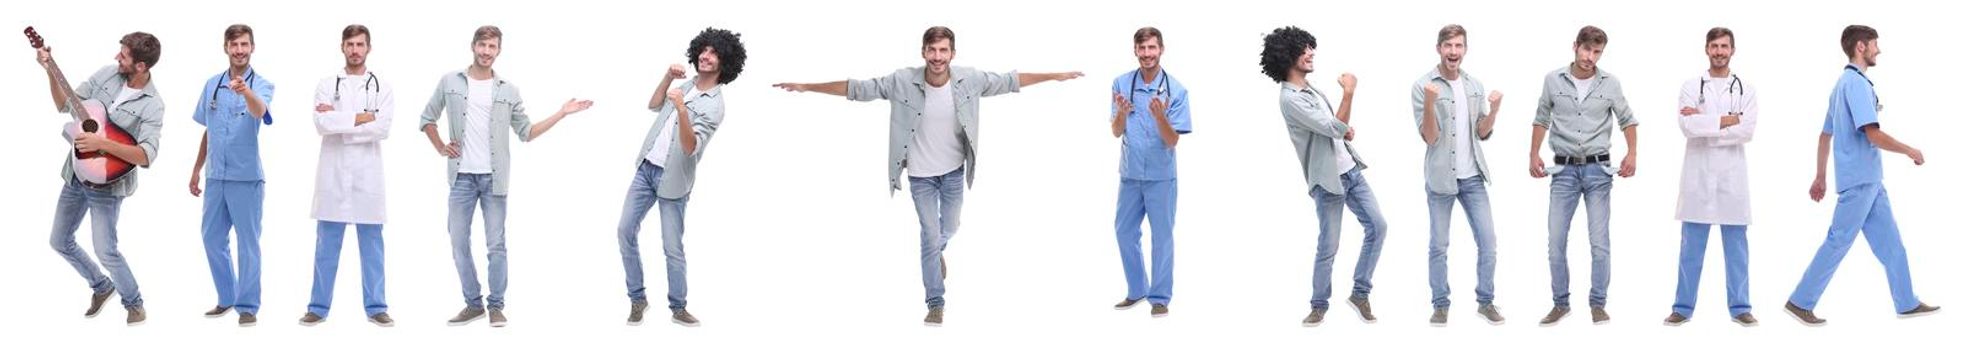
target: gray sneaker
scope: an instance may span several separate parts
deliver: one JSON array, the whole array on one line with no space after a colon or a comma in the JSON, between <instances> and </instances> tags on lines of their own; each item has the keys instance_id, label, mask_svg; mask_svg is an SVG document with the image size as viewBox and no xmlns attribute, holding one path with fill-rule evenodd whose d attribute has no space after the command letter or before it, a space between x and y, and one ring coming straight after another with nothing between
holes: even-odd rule
<instances>
[{"instance_id":1,"label":"gray sneaker","mask_svg":"<svg viewBox=\"0 0 1965 350\"><path fill-rule=\"evenodd\" d=\"M238 312L238 327L253 327L257 325L257 319L254 313Z\"/></svg>"},{"instance_id":2,"label":"gray sneaker","mask_svg":"<svg viewBox=\"0 0 1965 350\"><path fill-rule=\"evenodd\" d=\"M452 318L448 320L448 326L464 326L482 318L486 315L486 310L481 307L471 306L465 308Z\"/></svg>"},{"instance_id":3,"label":"gray sneaker","mask_svg":"<svg viewBox=\"0 0 1965 350\"><path fill-rule=\"evenodd\" d=\"M934 327L941 327L942 325L944 312L942 307L932 307L923 321L925 326Z\"/></svg>"},{"instance_id":4,"label":"gray sneaker","mask_svg":"<svg viewBox=\"0 0 1965 350\"><path fill-rule=\"evenodd\" d=\"M203 316L206 318L218 318L223 316L227 313L231 311L232 307L228 306L217 306L212 309L204 313Z\"/></svg>"},{"instance_id":5,"label":"gray sneaker","mask_svg":"<svg viewBox=\"0 0 1965 350\"><path fill-rule=\"evenodd\" d=\"M1477 312L1485 321L1491 325L1501 325L1505 323L1505 319L1499 312L1497 307L1491 304L1484 305L1481 305L1477 310Z\"/></svg>"},{"instance_id":6,"label":"gray sneaker","mask_svg":"<svg viewBox=\"0 0 1965 350\"><path fill-rule=\"evenodd\" d=\"M1372 313L1371 307L1367 297L1360 295L1354 294L1347 299L1347 304L1351 306L1357 313L1362 322L1368 324L1374 324L1377 320Z\"/></svg>"},{"instance_id":7,"label":"gray sneaker","mask_svg":"<svg viewBox=\"0 0 1965 350\"><path fill-rule=\"evenodd\" d=\"M1902 319L1919 317L1931 315L1938 313L1940 309L1940 307L1926 305L1926 304L1921 303L1910 311L1906 311L1898 314L1898 318Z\"/></svg>"},{"instance_id":8,"label":"gray sneaker","mask_svg":"<svg viewBox=\"0 0 1965 350\"><path fill-rule=\"evenodd\" d=\"M700 326L700 321L684 309L676 309L672 311L672 316L671 321L673 323L687 327L696 327Z\"/></svg>"},{"instance_id":9,"label":"gray sneaker","mask_svg":"<svg viewBox=\"0 0 1965 350\"><path fill-rule=\"evenodd\" d=\"M502 313L502 308L496 308L494 309L490 309L489 322L490 327L501 328L507 325L508 321L503 312Z\"/></svg>"},{"instance_id":10,"label":"gray sneaker","mask_svg":"<svg viewBox=\"0 0 1965 350\"><path fill-rule=\"evenodd\" d=\"M1163 304L1152 304L1151 311L1151 317L1160 318L1168 316L1169 312L1167 305Z\"/></svg>"},{"instance_id":11,"label":"gray sneaker","mask_svg":"<svg viewBox=\"0 0 1965 350\"><path fill-rule=\"evenodd\" d=\"M1569 306L1556 306L1543 318L1541 319L1539 325L1545 327L1554 326L1567 316L1570 310Z\"/></svg>"},{"instance_id":12,"label":"gray sneaker","mask_svg":"<svg viewBox=\"0 0 1965 350\"><path fill-rule=\"evenodd\" d=\"M145 311L141 306L134 306L130 307L126 307L127 312L126 325L129 326L139 326L144 324L147 318Z\"/></svg>"},{"instance_id":13,"label":"gray sneaker","mask_svg":"<svg viewBox=\"0 0 1965 350\"><path fill-rule=\"evenodd\" d=\"M1802 308L1789 301L1784 307L1788 314L1801 323L1806 326L1815 327L1819 327L1825 325L1828 320L1817 317L1811 310Z\"/></svg>"},{"instance_id":14,"label":"gray sneaker","mask_svg":"<svg viewBox=\"0 0 1965 350\"><path fill-rule=\"evenodd\" d=\"M1302 327L1318 327L1323 321L1328 308L1313 308L1312 312L1302 321Z\"/></svg>"},{"instance_id":15,"label":"gray sneaker","mask_svg":"<svg viewBox=\"0 0 1965 350\"><path fill-rule=\"evenodd\" d=\"M1123 300L1113 306L1115 310L1128 310L1138 305L1144 298L1138 299L1127 299Z\"/></svg>"},{"instance_id":16,"label":"gray sneaker","mask_svg":"<svg viewBox=\"0 0 1965 350\"><path fill-rule=\"evenodd\" d=\"M1593 306L1591 309L1592 321L1594 325L1602 325L1606 324L1610 321L1610 317L1604 307L1600 306Z\"/></svg>"},{"instance_id":17,"label":"gray sneaker","mask_svg":"<svg viewBox=\"0 0 1965 350\"><path fill-rule=\"evenodd\" d=\"M114 288L100 293L96 293L92 294L90 307L85 312L85 318L93 318L97 316L110 297L114 292Z\"/></svg>"},{"instance_id":18,"label":"gray sneaker","mask_svg":"<svg viewBox=\"0 0 1965 350\"><path fill-rule=\"evenodd\" d=\"M630 313L626 322L627 326L638 326L642 324L645 311L648 306L646 302L635 302L631 304Z\"/></svg>"},{"instance_id":19,"label":"gray sneaker","mask_svg":"<svg viewBox=\"0 0 1965 350\"><path fill-rule=\"evenodd\" d=\"M1732 318L1733 322L1744 327L1754 327L1758 326L1758 320L1750 313L1743 313Z\"/></svg>"},{"instance_id":20,"label":"gray sneaker","mask_svg":"<svg viewBox=\"0 0 1965 350\"><path fill-rule=\"evenodd\" d=\"M383 313L378 313L367 318L369 322L377 326L387 328L393 327L395 323L391 317L385 312Z\"/></svg>"},{"instance_id":21,"label":"gray sneaker","mask_svg":"<svg viewBox=\"0 0 1965 350\"><path fill-rule=\"evenodd\" d=\"M1448 308L1435 308L1429 320L1429 324L1434 327L1445 327L1448 322Z\"/></svg>"},{"instance_id":22,"label":"gray sneaker","mask_svg":"<svg viewBox=\"0 0 1965 350\"><path fill-rule=\"evenodd\" d=\"M324 317L318 315L312 312L308 312L299 320L299 324L303 326L312 327L317 325L325 321Z\"/></svg>"},{"instance_id":23,"label":"gray sneaker","mask_svg":"<svg viewBox=\"0 0 1965 350\"><path fill-rule=\"evenodd\" d=\"M1664 326L1678 327L1689 321L1689 318L1677 312L1672 312L1663 322Z\"/></svg>"}]
</instances>

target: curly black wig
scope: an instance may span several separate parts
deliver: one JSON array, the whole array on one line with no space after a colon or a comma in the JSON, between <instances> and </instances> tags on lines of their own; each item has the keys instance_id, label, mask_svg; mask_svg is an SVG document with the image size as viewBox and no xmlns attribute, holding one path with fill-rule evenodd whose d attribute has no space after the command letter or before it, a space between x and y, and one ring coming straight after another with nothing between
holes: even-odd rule
<instances>
[{"instance_id":1,"label":"curly black wig","mask_svg":"<svg viewBox=\"0 0 1965 350\"><path fill-rule=\"evenodd\" d=\"M718 84L727 84L733 82L742 72L747 55L739 34L723 29L707 28L690 41L687 52L688 62L694 67L698 62L698 58L705 48L712 48L720 60Z\"/></svg>"},{"instance_id":2,"label":"curly black wig","mask_svg":"<svg viewBox=\"0 0 1965 350\"><path fill-rule=\"evenodd\" d=\"M1282 82L1288 80L1290 72L1306 49L1315 49L1317 45L1315 37L1306 31L1294 26L1290 26L1276 29L1264 37L1260 63L1263 73L1277 82Z\"/></svg>"}]
</instances>

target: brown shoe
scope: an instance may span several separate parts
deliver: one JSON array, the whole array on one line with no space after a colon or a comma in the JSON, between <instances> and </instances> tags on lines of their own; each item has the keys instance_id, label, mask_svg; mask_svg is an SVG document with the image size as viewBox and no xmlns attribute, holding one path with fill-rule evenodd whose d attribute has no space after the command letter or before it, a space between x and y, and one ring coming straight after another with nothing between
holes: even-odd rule
<instances>
[{"instance_id":1,"label":"brown shoe","mask_svg":"<svg viewBox=\"0 0 1965 350\"><path fill-rule=\"evenodd\" d=\"M700 326L700 321L684 309L676 309L672 311L672 316L671 321L673 323L687 327L696 327Z\"/></svg>"},{"instance_id":2,"label":"brown shoe","mask_svg":"<svg viewBox=\"0 0 1965 350\"><path fill-rule=\"evenodd\" d=\"M139 326L144 324L147 318L145 311L141 306L134 306L130 307L126 307L127 312L126 325L129 326Z\"/></svg>"},{"instance_id":3,"label":"brown shoe","mask_svg":"<svg viewBox=\"0 0 1965 350\"><path fill-rule=\"evenodd\" d=\"M491 327L500 328L507 326L508 321L501 309L498 309L490 309L489 324Z\"/></svg>"},{"instance_id":4,"label":"brown shoe","mask_svg":"<svg viewBox=\"0 0 1965 350\"><path fill-rule=\"evenodd\" d=\"M1756 318L1750 313L1743 313L1732 318L1733 322L1744 327L1755 327L1759 324Z\"/></svg>"},{"instance_id":5,"label":"brown shoe","mask_svg":"<svg viewBox=\"0 0 1965 350\"><path fill-rule=\"evenodd\" d=\"M1603 306L1594 306L1591 309L1592 321L1594 325L1603 325L1609 323L1610 318Z\"/></svg>"},{"instance_id":6,"label":"brown shoe","mask_svg":"<svg viewBox=\"0 0 1965 350\"><path fill-rule=\"evenodd\" d=\"M1664 326L1678 327L1689 321L1689 318L1677 312L1672 312L1663 322Z\"/></svg>"},{"instance_id":7,"label":"brown shoe","mask_svg":"<svg viewBox=\"0 0 1965 350\"><path fill-rule=\"evenodd\" d=\"M391 317L385 312L383 313L378 313L367 318L369 322L377 326L387 328L392 327L396 324Z\"/></svg>"},{"instance_id":8,"label":"brown shoe","mask_svg":"<svg viewBox=\"0 0 1965 350\"><path fill-rule=\"evenodd\" d=\"M257 322L256 315L252 313L248 313L240 312L238 315L238 323L239 327L252 327L256 326Z\"/></svg>"},{"instance_id":9,"label":"brown shoe","mask_svg":"<svg viewBox=\"0 0 1965 350\"><path fill-rule=\"evenodd\" d=\"M1445 327L1449 320L1448 308L1435 308L1429 319L1429 325L1435 327Z\"/></svg>"},{"instance_id":10,"label":"brown shoe","mask_svg":"<svg viewBox=\"0 0 1965 350\"><path fill-rule=\"evenodd\" d=\"M1347 302L1357 313L1362 322L1369 324L1375 323L1377 320L1372 313L1371 307L1367 298L1363 296L1355 294L1347 298Z\"/></svg>"},{"instance_id":11,"label":"brown shoe","mask_svg":"<svg viewBox=\"0 0 1965 350\"><path fill-rule=\"evenodd\" d=\"M218 318L223 316L227 313L231 311L232 307L230 306L217 306L212 309L208 311L203 314L205 318Z\"/></svg>"},{"instance_id":12,"label":"brown shoe","mask_svg":"<svg viewBox=\"0 0 1965 350\"><path fill-rule=\"evenodd\" d=\"M934 327L941 327L942 325L944 312L942 307L932 307L923 321L925 326Z\"/></svg>"},{"instance_id":13,"label":"brown shoe","mask_svg":"<svg viewBox=\"0 0 1965 350\"><path fill-rule=\"evenodd\" d=\"M1114 305L1113 308L1116 310L1128 310L1138 305L1144 298L1138 299L1126 299Z\"/></svg>"},{"instance_id":14,"label":"brown shoe","mask_svg":"<svg viewBox=\"0 0 1965 350\"><path fill-rule=\"evenodd\" d=\"M1931 315L1938 313L1940 309L1940 307L1931 306L1921 303L1919 305L1911 310L1903 312L1898 314L1898 318L1902 319L1919 317Z\"/></svg>"},{"instance_id":15,"label":"brown shoe","mask_svg":"<svg viewBox=\"0 0 1965 350\"><path fill-rule=\"evenodd\" d=\"M485 316L486 312L485 308L472 306L473 307L467 307L452 318L448 320L448 326L463 326L482 318Z\"/></svg>"},{"instance_id":16,"label":"brown shoe","mask_svg":"<svg viewBox=\"0 0 1965 350\"><path fill-rule=\"evenodd\" d=\"M1151 317L1158 318L1164 317L1168 316L1169 310L1166 304L1152 304L1151 313Z\"/></svg>"},{"instance_id":17,"label":"brown shoe","mask_svg":"<svg viewBox=\"0 0 1965 350\"><path fill-rule=\"evenodd\" d=\"M1828 320L1817 317L1811 310L1804 309L1795 304L1790 301L1784 307L1788 314L1801 323L1806 326L1815 327L1819 327L1825 325Z\"/></svg>"},{"instance_id":18,"label":"brown shoe","mask_svg":"<svg viewBox=\"0 0 1965 350\"><path fill-rule=\"evenodd\" d=\"M1477 313L1488 323L1491 325L1502 325L1505 323L1505 319L1499 312L1497 307L1491 304L1486 305L1482 305L1477 309Z\"/></svg>"},{"instance_id":19,"label":"brown shoe","mask_svg":"<svg viewBox=\"0 0 1965 350\"><path fill-rule=\"evenodd\" d=\"M1302 327L1317 327L1322 323L1327 312L1327 308L1313 308L1312 312L1302 321Z\"/></svg>"},{"instance_id":20,"label":"brown shoe","mask_svg":"<svg viewBox=\"0 0 1965 350\"><path fill-rule=\"evenodd\" d=\"M1556 306L1543 318L1540 321L1539 325L1545 327L1554 326L1567 316L1570 310L1569 306Z\"/></svg>"},{"instance_id":21,"label":"brown shoe","mask_svg":"<svg viewBox=\"0 0 1965 350\"><path fill-rule=\"evenodd\" d=\"M645 311L648 305L646 302L635 302L631 304L630 313L626 322L627 326L639 326L642 322Z\"/></svg>"},{"instance_id":22,"label":"brown shoe","mask_svg":"<svg viewBox=\"0 0 1965 350\"><path fill-rule=\"evenodd\" d=\"M307 312L299 321L300 326L313 327L325 321L324 317L318 315L312 312Z\"/></svg>"},{"instance_id":23,"label":"brown shoe","mask_svg":"<svg viewBox=\"0 0 1965 350\"><path fill-rule=\"evenodd\" d=\"M97 316L106 302L115 291L111 289L100 293L96 293L91 296L91 303L89 308L85 312L85 318L93 318Z\"/></svg>"}]
</instances>

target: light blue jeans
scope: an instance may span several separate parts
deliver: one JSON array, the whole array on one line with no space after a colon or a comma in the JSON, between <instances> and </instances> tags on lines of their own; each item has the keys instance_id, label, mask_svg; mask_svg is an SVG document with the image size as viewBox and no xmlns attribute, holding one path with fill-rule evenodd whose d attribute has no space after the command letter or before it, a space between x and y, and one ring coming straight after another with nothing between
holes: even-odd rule
<instances>
[{"instance_id":1,"label":"light blue jeans","mask_svg":"<svg viewBox=\"0 0 1965 350\"><path fill-rule=\"evenodd\" d=\"M118 232L116 226L124 197L115 195L105 189L91 188L71 177L64 186L58 198L50 241L51 247L60 255L87 281L92 291L98 294L114 291L121 295L121 303L126 307L142 307L143 301L132 271L118 248ZM101 261L100 268L78 244L74 238L86 213L91 220L92 241L96 258Z\"/></svg>"},{"instance_id":2,"label":"light blue jeans","mask_svg":"<svg viewBox=\"0 0 1965 350\"><path fill-rule=\"evenodd\" d=\"M1173 232L1177 195L1177 180L1144 180L1122 179L1117 208L1115 226L1120 259L1127 284L1126 300L1147 299L1151 304L1166 305L1170 302L1173 285L1174 253ZM1149 281L1140 243L1142 220L1150 220L1152 232L1151 277Z\"/></svg>"},{"instance_id":3,"label":"light blue jeans","mask_svg":"<svg viewBox=\"0 0 1965 350\"><path fill-rule=\"evenodd\" d=\"M1914 309L1921 303L1913 290L1907 255L1896 224L1887 192L1879 182L1855 186L1840 192L1832 221L1826 239L1805 271L1789 301L1804 309L1813 310L1836 270L1860 231L1876 258L1882 263L1896 312L1901 313Z\"/></svg>"},{"instance_id":4,"label":"light blue jeans","mask_svg":"<svg viewBox=\"0 0 1965 350\"><path fill-rule=\"evenodd\" d=\"M665 257L669 308L673 310L683 310L687 304L686 262L683 247L682 236L684 232L684 212L688 200L687 196L678 200L663 199L656 196L665 169L643 160L639 166L627 193L618 229L618 239L625 270L628 296L633 303L645 303L647 298L645 292L643 267L638 240L641 224L652 207L659 207L662 246Z\"/></svg>"},{"instance_id":5,"label":"light blue jeans","mask_svg":"<svg viewBox=\"0 0 1965 350\"><path fill-rule=\"evenodd\" d=\"M346 230L348 223L328 221L319 221L317 227L317 248L315 254L314 278L308 311L322 317L327 317L333 301L334 287ZM384 257L383 224L355 224L357 235L357 246L359 253L365 315L371 316L386 312Z\"/></svg>"},{"instance_id":6,"label":"light blue jeans","mask_svg":"<svg viewBox=\"0 0 1965 350\"><path fill-rule=\"evenodd\" d=\"M1600 163L1565 166L1553 173L1549 204L1549 257L1554 306L1569 307L1570 274L1567 259L1568 234L1579 200L1586 206L1588 220L1588 238L1591 249L1591 287L1588 302L1593 307L1605 306L1611 270L1610 234L1611 194L1613 178L1609 168Z\"/></svg>"},{"instance_id":7,"label":"light blue jeans","mask_svg":"<svg viewBox=\"0 0 1965 350\"><path fill-rule=\"evenodd\" d=\"M261 299L261 259L260 250L261 224L264 194L264 181L232 181L207 179L205 187L202 236L207 259L217 296L217 306L232 307L239 314L257 314ZM234 274L234 261L231 250L228 246L232 243L227 233L237 233L237 274Z\"/></svg>"},{"instance_id":8,"label":"light blue jeans","mask_svg":"<svg viewBox=\"0 0 1965 350\"><path fill-rule=\"evenodd\" d=\"M505 235L507 196L493 194L493 176L489 174L467 174L459 173L452 185L449 200L448 226L454 260L462 286L462 292L466 305L470 307L488 307L492 309L503 309L507 283L507 255ZM477 271L472 253L470 236L471 220L475 208L482 208L487 254L487 268L490 293L488 299L482 295L483 289L477 277Z\"/></svg>"},{"instance_id":9,"label":"light blue jeans","mask_svg":"<svg viewBox=\"0 0 1965 350\"><path fill-rule=\"evenodd\" d=\"M909 176L910 189L920 224L920 247L922 279L926 292L926 303L929 309L944 306L945 287L943 280L941 259L948 242L958 229L965 181L964 169L959 168L946 174L928 177Z\"/></svg>"},{"instance_id":10,"label":"light blue jeans","mask_svg":"<svg viewBox=\"0 0 1965 350\"><path fill-rule=\"evenodd\" d=\"M1328 300L1331 295L1331 274L1340 239L1339 235L1342 225L1343 209L1348 205L1365 231L1362 246L1354 274L1353 296L1367 297L1372 289L1371 279L1378 260L1387 225L1385 218L1380 213L1376 199L1370 187L1361 174L1361 169L1355 169L1340 176L1343 194L1333 193L1321 187L1315 188L1310 192L1315 202L1320 225L1313 277L1313 296L1311 302L1313 308L1318 309L1328 308Z\"/></svg>"},{"instance_id":11,"label":"light blue jeans","mask_svg":"<svg viewBox=\"0 0 1965 350\"><path fill-rule=\"evenodd\" d=\"M1478 256L1476 269L1477 283L1475 288L1476 300L1479 305L1491 305L1494 298L1494 279L1496 263L1496 240L1491 205L1483 176L1458 179L1458 194L1446 195L1428 193L1429 214L1431 222L1429 252L1429 281L1432 291L1432 304L1434 308L1444 309L1450 306L1447 257L1450 239L1452 208L1456 200L1460 203L1471 229Z\"/></svg>"},{"instance_id":12,"label":"light blue jeans","mask_svg":"<svg viewBox=\"0 0 1965 350\"><path fill-rule=\"evenodd\" d=\"M1683 226L1679 265L1678 284L1673 312L1688 318L1692 317L1696 303L1707 243L1710 237L1711 224L1684 222ZM1722 233L1727 293L1730 315L1736 316L1750 312L1748 274L1748 242L1746 236L1747 227L1743 225L1719 225Z\"/></svg>"}]
</instances>

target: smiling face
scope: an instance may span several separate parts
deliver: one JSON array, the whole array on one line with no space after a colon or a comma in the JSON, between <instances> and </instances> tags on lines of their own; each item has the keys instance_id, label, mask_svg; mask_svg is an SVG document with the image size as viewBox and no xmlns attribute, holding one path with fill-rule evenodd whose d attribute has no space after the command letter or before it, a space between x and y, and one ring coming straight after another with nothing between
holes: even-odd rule
<instances>
[{"instance_id":1,"label":"smiling face","mask_svg":"<svg viewBox=\"0 0 1965 350\"><path fill-rule=\"evenodd\" d=\"M1160 38L1156 37L1148 37L1145 41L1138 42L1134 45L1135 55L1140 66L1140 71L1151 71L1159 69L1160 59L1163 49Z\"/></svg>"},{"instance_id":2,"label":"smiling face","mask_svg":"<svg viewBox=\"0 0 1965 350\"><path fill-rule=\"evenodd\" d=\"M473 65L483 68L490 68L495 62L501 51L502 38L491 38L485 39L474 40L472 47L474 56Z\"/></svg>"},{"instance_id":3,"label":"smiling face","mask_svg":"<svg viewBox=\"0 0 1965 350\"><path fill-rule=\"evenodd\" d=\"M224 44L225 50L229 58L229 63L232 68L242 68L250 65L250 60L255 48L252 34L248 33L225 40Z\"/></svg>"},{"instance_id":4,"label":"smiling face","mask_svg":"<svg viewBox=\"0 0 1965 350\"><path fill-rule=\"evenodd\" d=\"M1436 48L1439 54L1442 71L1458 71L1466 51L1466 41L1465 36L1455 36L1439 43Z\"/></svg>"},{"instance_id":5,"label":"smiling face","mask_svg":"<svg viewBox=\"0 0 1965 350\"><path fill-rule=\"evenodd\" d=\"M1734 53L1733 38L1730 36L1723 36L1707 42L1705 48L1706 53L1709 59L1710 69L1725 69L1729 67L1730 63L1730 59Z\"/></svg>"},{"instance_id":6,"label":"smiling face","mask_svg":"<svg viewBox=\"0 0 1965 350\"><path fill-rule=\"evenodd\" d=\"M955 55L955 51L953 47L953 39L948 39L944 38L933 42L923 46L922 51L922 57L929 73L936 75L941 75L948 74L950 63Z\"/></svg>"}]
</instances>

